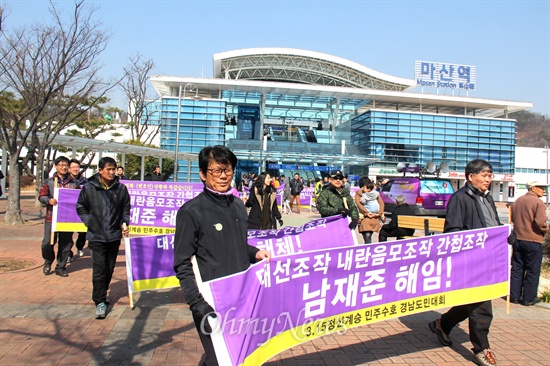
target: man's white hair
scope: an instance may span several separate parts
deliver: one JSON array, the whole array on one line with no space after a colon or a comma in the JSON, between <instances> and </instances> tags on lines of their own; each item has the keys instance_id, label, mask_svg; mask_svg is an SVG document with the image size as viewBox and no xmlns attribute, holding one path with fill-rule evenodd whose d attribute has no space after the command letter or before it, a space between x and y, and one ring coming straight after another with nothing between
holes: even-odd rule
<instances>
[{"instance_id":1,"label":"man's white hair","mask_svg":"<svg viewBox=\"0 0 550 366\"><path fill-rule=\"evenodd\" d=\"M399 196L396 196L396 203L397 205L401 204L406 203L406 199L405 196L401 195L397 195Z\"/></svg>"}]
</instances>

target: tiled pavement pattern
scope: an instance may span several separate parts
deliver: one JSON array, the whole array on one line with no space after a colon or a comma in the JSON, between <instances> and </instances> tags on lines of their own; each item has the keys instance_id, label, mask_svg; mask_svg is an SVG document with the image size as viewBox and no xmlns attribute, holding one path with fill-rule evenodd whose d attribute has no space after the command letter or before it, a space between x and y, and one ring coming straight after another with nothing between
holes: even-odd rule
<instances>
[{"instance_id":1,"label":"tiled pavement pattern","mask_svg":"<svg viewBox=\"0 0 550 366\"><path fill-rule=\"evenodd\" d=\"M181 291L177 289L138 293L135 297L136 306L133 310L129 307L123 249L120 254L109 294L112 304L105 320L95 320L91 293L91 260L87 249L83 258L77 258L68 268L69 277L63 278L55 275L43 276L40 248L43 230L42 221L31 197L25 197L22 206L23 213L28 222L25 226L7 226L3 224L6 200L0 200L0 258L32 259L36 264L23 271L0 274L0 365L197 365L203 353L187 305L183 304ZM287 350L268 361L268 365L473 365L466 321L452 332L453 348L439 347L436 336L427 328L427 322L437 317L438 313L433 311L352 329L341 335L329 335ZM498 299L493 301L495 317L491 329L490 340L500 365L550 365L550 306L545 304L528 307L511 304L511 313L506 315L506 301ZM318 216L303 211L301 215L284 215L285 224L294 226Z\"/></svg>"}]
</instances>

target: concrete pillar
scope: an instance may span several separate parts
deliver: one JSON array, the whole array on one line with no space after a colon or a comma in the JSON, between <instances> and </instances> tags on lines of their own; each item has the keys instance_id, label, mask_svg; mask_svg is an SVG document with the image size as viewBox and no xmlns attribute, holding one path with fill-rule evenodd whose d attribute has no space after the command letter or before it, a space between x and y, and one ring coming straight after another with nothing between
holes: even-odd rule
<instances>
[{"instance_id":1,"label":"concrete pillar","mask_svg":"<svg viewBox=\"0 0 550 366\"><path fill-rule=\"evenodd\" d=\"M144 177L145 173L144 174L145 164L145 156L141 156L141 166L140 173L141 175L140 180L143 181L144 181Z\"/></svg>"}]
</instances>

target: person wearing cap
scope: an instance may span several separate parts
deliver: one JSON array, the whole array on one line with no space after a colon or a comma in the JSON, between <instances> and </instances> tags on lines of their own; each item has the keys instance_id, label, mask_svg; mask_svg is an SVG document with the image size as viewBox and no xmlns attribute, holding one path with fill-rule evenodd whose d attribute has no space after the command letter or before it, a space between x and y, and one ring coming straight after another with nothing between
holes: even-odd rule
<instances>
[{"instance_id":1,"label":"person wearing cap","mask_svg":"<svg viewBox=\"0 0 550 366\"><path fill-rule=\"evenodd\" d=\"M525 306L531 306L541 301L537 296L543 253L543 246L544 236L548 227L546 222L548 218L545 209L544 204L540 199L545 193L547 186L535 181L527 183L528 192L523 196L517 199L512 206L512 219L517 240L513 245L510 296L510 301L515 304L519 303Z\"/></svg>"},{"instance_id":2,"label":"person wearing cap","mask_svg":"<svg viewBox=\"0 0 550 366\"><path fill-rule=\"evenodd\" d=\"M322 217L326 217L341 214L345 216L349 216L351 220L349 226L352 231L356 229L359 217L359 213L354 201L350 194L349 189L344 188L343 185L344 174L339 170L333 170L330 175L329 185L323 188L317 200L317 207Z\"/></svg>"}]
</instances>

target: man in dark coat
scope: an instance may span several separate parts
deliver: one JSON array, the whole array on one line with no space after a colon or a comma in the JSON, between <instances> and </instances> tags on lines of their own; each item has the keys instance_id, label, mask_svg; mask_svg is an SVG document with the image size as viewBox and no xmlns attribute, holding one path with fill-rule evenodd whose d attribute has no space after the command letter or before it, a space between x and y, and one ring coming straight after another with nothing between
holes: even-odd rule
<instances>
[{"instance_id":1,"label":"man in dark coat","mask_svg":"<svg viewBox=\"0 0 550 366\"><path fill-rule=\"evenodd\" d=\"M128 178L126 175L125 177L124 168L125 167L119 166L117 168L117 176L119 180L128 180Z\"/></svg>"},{"instance_id":2,"label":"man in dark coat","mask_svg":"<svg viewBox=\"0 0 550 366\"><path fill-rule=\"evenodd\" d=\"M398 239L402 238L406 236L411 236L415 233L415 229L405 228L399 228L399 216L403 215L408 216L413 216L415 215L413 211L406 202L406 198L402 195L398 195L396 198L396 207L391 216L391 220L388 224L383 225L379 233L379 242L386 242L388 237L397 237Z\"/></svg>"},{"instance_id":3,"label":"man in dark coat","mask_svg":"<svg viewBox=\"0 0 550 366\"><path fill-rule=\"evenodd\" d=\"M445 233L492 227L501 225L495 205L489 191L493 177L493 170L490 163L481 159L476 159L468 163L465 169L466 184L452 195L449 201L444 229ZM488 337L489 330L493 317L491 300L457 306L453 307L439 319L429 323L429 327L437 336L441 344L445 346L453 345L448 335L457 324L468 318L469 322L469 332L470 340L473 345L474 361L480 365L496 365L496 358L494 353L490 348Z\"/></svg>"},{"instance_id":4,"label":"man in dark coat","mask_svg":"<svg viewBox=\"0 0 550 366\"><path fill-rule=\"evenodd\" d=\"M154 181L165 181L164 176L161 172L161 169L159 165L158 164L155 168L155 169L151 176L151 180Z\"/></svg>"},{"instance_id":5,"label":"man in dark coat","mask_svg":"<svg viewBox=\"0 0 550 366\"><path fill-rule=\"evenodd\" d=\"M247 241L247 213L243 202L232 194L231 183L238 159L226 146L209 146L202 149L199 154L199 175L205 186L203 192L183 205L178 212L176 220L176 229L174 241L174 269L184 295L185 301L189 304L193 319L205 352L201 365L209 366L218 364L210 334L212 330L207 318L215 315L214 309L203 297L198 288L191 261L192 256L196 258L202 280L207 281L247 270L250 264L265 259L270 260L270 252L249 245Z\"/></svg>"},{"instance_id":6,"label":"man in dark coat","mask_svg":"<svg viewBox=\"0 0 550 366\"><path fill-rule=\"evenodd\" d=\"M297 213L300 214L300 208L301 210L300 201L300 194L304 187L303 183L298 173L294 173L294 179L289 179L289 183L291 191L290 202L290 208L292 213L293 202L296 202L297 208Z\"/></svg>"},{"instance_id":7,"label":"man in dark coat","mask_svg":"<svg viewBox=\"0 0 550 366\"><path fill-rule=\"evenodd\" d=\"M92 299L96 306L96 319L105 319L108 304L107 293L114 270L121 240L123 236L128 236L128 226L130 222L130 198L126 186L120 183L116 177L116 161L109 157L103 157L98 164L99 173L90 178L88 182L81 190L76 207L77 213L88 229L87 236L88 246L92 253L92 264L93 268L92 279L93 288Z\"/></svg>"}]
</instances>

